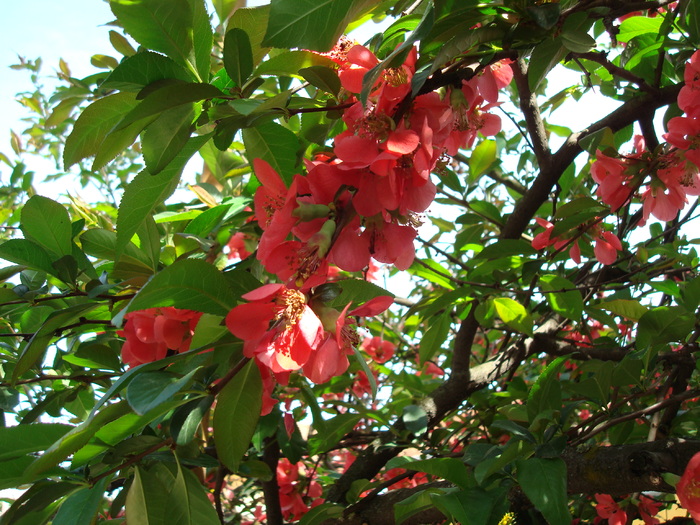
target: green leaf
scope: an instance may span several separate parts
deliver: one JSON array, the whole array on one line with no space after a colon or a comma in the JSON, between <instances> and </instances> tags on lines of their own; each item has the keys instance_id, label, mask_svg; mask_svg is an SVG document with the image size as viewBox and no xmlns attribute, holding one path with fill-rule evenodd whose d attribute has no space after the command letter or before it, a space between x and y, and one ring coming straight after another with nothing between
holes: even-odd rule
<instances>
[{"instance_id":1,"label":"green leaf","mask_svg":"<svg viewBox=\"0 0 700 525\"><path fill-rule=\"evenodd\" d=\"M431 496L431 501L444 513L462 525L488 525L499 523L508 508L506 490L504 486L494 491L486 491L480 488L471 488L443 494L435 494Z\"/></svg>"},{"instance_id":2,"label":"green leaf","mask_svg":"<svg viewBox=\"0 0 700 525\"><path fill-rule=\"evenodd\" d=\"M142 137L142 150L147 169L152 176L161 172L175 157L187 143L193 130L194 112L193 104L184 104L165 111L153 122L146 127Z\"/></svg>"},{"instance_id":3,"label":"green leaf","mask_svg":"<svg viewBox=\"0 0 700 525\"><path fill-rule=\"evenodd\" d=\"M145 170L139 173L126 188L121 200L117 219L117 254L120 255L133 236L140 228L146 216L151 214L155 207L162 202L173 193L179 181L179 177L187 162L201 146L209 140L211 136L202 136L190 139L185 147L165 169L156 175L151 175Z\"/></svg>"},{"instance_id":4,"label":"green leaf","mask_svg":"<svg viewBox=\"0 0 700 525\"><path fill-rule=\"evenodd\" d=\"M469 182L473 183L477 181L483 174L487 172L497 159L497 145L495 140L488 139L481 142L474 148L469 158Z\"/></svg>"},{"instance_id":5,"label":"green leaf","mask_svg":"<svg viewBox=\"0 0 700 525\"><path fill-rule=\"evenodd\" d=\"M642 315L639 320L636 342L636 348L641 350L655 344L684 341L692 331L696 321L695 317L681 307L673 307L658 307L651 310Z\"/></svg>"},{"instance_id":6,"label":"green leaf","mask_svg":"<svg viewBox=\"0 0 700 525\"><path fill-rule=\"evenodd\" d=\"M408 405L403 408L402 419L407 429L417 437L421 436L427 432L428 426L428 416L425 410L421 407L417 405Z\"/></svg>"},{"instance_id":7,"label":"green leaf","mask_svg":"<svg viewBox=\"0 0 700 525\"><path fill-rule=\"evenodd\" d=\"M473 485L473 481L465 465L461 460L454 458L435 458L423 460L416 460L412 458L400 456L394 458L387 463L386 468L389 469L400 468L422 472L444 479L453 483L462 489L466 489L471 485Z\"/></svg>"},{"instance_id":8,"label":"green leaf","mask_svg":"<svg viewBox=\"0 0 700 525\"><path fill-rule=\"evenodd\" d=\"M149 51L143 51L123 60L111 73L100 86L103 89L140 92L144 87L161 80L172 79L188 82L193 80L192 76L188 71L168 57Z\"/></svg>"},{"instance_id":9,"label":"green leaf","mask_svg":"<svg viewBox=\"0 0 700 525\"><path fill-rule=\"evenodd\" d=\"M193 13L188 0L110 0L110 6L113 13L126 32L140 44L147 48L164 53L175 61L193 70L194 62L191 55L193 51Z\"/></svg>"},{"instance_id":10,"label":"green leaf","mask_svg":"<svg viewBox=\"0 0 700 525\"><path fill-rule=\"evenodd\" d=\"M344 413L325 421L326 428L326 432L322 433L317 433L309 438L309 454L314 455L322 453L331 449L349 432L350 432L362 417L360 414Z\"/></svg>"},{"instance_id":11,"label":"green leaf","mask_svg":"<svg viewBox=\"0 0 700 525\"><path fill-rule=\"evenodd\" d=\"M334 67L335 63L328 58L308 51L298 50L279 53L263 62L257 67L253 73L254 77L266 75L283 76L301 76L300 70L306 68L317 66L324 66L330 68Z\"/></svg>"},{"instance_id":12,"label":"green leaf","mask_svg":"<svg viewBox=\"0 0 700 525\"><path fill-rule=\"evenodd\" d=\"M27 483L66 459L76 451L88 443L95 433L106 424L129 412L129 406L125 400L108 406L101 411L93 415L83 423L75 427L56 442L41 456L34 461L27 469L24 476Z\"/></svg>"},{"instance_id":13,"label":"green leaf","mask_svg":"<svg viewBox=\"0 0 700 525\"><path fill-rule=\"evenodd\" d=\"M175 107L203 100L217 98L226 96L218 88L206 83L191 83L178 81L169 83L162 87L151 92L115 126L115 130L121 130L134 123L153 116Z\"/></svg>"},{"instance_id":14,"label":"green leaf","mask_svg":"<svg viewBox=\"0 0 700 525\"><path fill-rule=\"evenodd\" d=\"M449 308L448 310L437 316L430 319L430 323L421 340L419 348L420 366L431 360L439 352L449 333L452 320L452 312Z\"/></svg>"},{"instance_id":15,"label":"green leaf","mask_svg":"<svg viewBox=\"0 0 700 525\"><path fill-rule=\"evenodd\" d=\"M561 40L563 45L570 51L577 53L585 53L595 48L596 46L596 42L594 38L584 31L578 30L576 31L565 31L561 33Z\"/></svg>"},{"instance_id":16,"label":"green leaf","mask_svg":"<svg viewBox=\"0 0 700 525\"><path fill-rule=\"evenodd\" d=\"M98 228L94 228L83 233L80 238L81 245L86 254L108 261L117 261L117 235L115 232ZM153 261L150 260L147 254L130 241L123 250L115 267L126 264L142 269L147 274L152 274L154 271Z\"/></svg>"},{"instance_id":17,"label":"green leaf","mask_svg":"<svg viewBox=\"0 0 700 525\"><path fill-rule=\"evenodd\" d=\"M39 330L35 332L22 352L12 372L12 382L15 383L23 374L29 370L42 359L49 344L56 335L56 331L60 328L70 324L89 311L98 307L99 303L89 303L76 305L57 310L50 314Z\"/></svg>"},{"instance_id":18,"label":"green leaf","mask_svg":"<svg viewBox=\"0 0 700 525\"><path fill-rule=\"evenodd\" d=\"M61 505L58 512L52 521L52 525L92 525L97 514L100 509L108 479L110 478L103 478L97 482L94 486L82 488L69 496Z\"/></svg>"},{"instance_id":19,"label":"green leaf","mask_svg":"<svg viewBox=\"0 0 700 525\"><path fill-rule=\"evenodd\" d=\"M584 309L583 299L580 292L574 289L575 287L573 283L567 279L554 275L544 275L540 277L540 283L542 291L550 293L544 293L548 303L554 311L569 319L576 320L580 319Z\"/></svg>"},{"instance_id":20,"label":"green leaf","mask_svg":"<svg viewBox=\"0 0 700 525\"><path fill-rule=\"evenodd\" d=\"M561 37L555 38L548 38L536 46L531 55L528 70L528 82L531 91L536 91L549 72L564 58L569 51L564 45Z\"/></svg>"},{"instance_id":21,"label":"green leaf","mask_svg":"<svg viewBox=\"0 0 700 525\"><path fill-rule=\"evenodd\" d=\"M129 312L151 308L169 306L224 316L235 306L237 298L227 280L217 268L203 260L191 259L184 259L175 262L158 273L144 286L128 305L126 311Z\"/></svg>"},{"instance_id":22,"label":"green leaf","mask_svg":"<svg viewBox=\"0 0 700 525\"><path fill-rule=\"evenodd\" d=\"M561 13L561 8L559 4L546 3L538 6L528 6L527 11L538 25L544 29L550 29L556 25L559 20L559 17Z\"/></svg>"},{"instance_id":23,"label":"green leaf","mask_svg":"<svg viewBox=\"0 0 700 525\"><path fill-rule=\"evenodd\" d=\"M299 522L299 525L321 525L329 520L339 519L343 513L344 509L342 506L335 504L326 502L313 508L303 516Z\"/></svg>"},{"instance_id":24,"label":"green leaf","mask_svg":"<svg viewBox=\"0 0 700 525\"><path fill-rule=\"evenodd\" d=\"M260 373L255 363L251 359L223 389L219 394L213 420L214 438L219 460L235 473L238 469L241 460L247 451L256 428L262 406L262 382Z\"/></svg>"},{"instance_id":25,"label":"green leaf","mask_svg":"<svg viewBox=\"0 0 700 525\"><path fill-rule=\"evenodd\" d=\"M270 122L251 128L244 129L242 133L247 157L252 164L253 159L259 158L268 162L289 186L296 170L297 160L297 153L300 147L299 141L293 132L277 123Z\"/></svg>"},{"instance_id":26,"label":"green leaf","mask_svg":"<svg viewBox=\"0 0 700 525\"><path fill-rule=\"evenodd\" d=\"M205 82L209 81L212 59L211 55L214 42L214 37L210 21L210 17L205 6L205 0L188 0L192 11L193 21L193 34L194 62L201 81Z\"/></svg>"},{"instance_id":27,"label":"green leaf","mask_svg":"<svg viewBox=\"0 0 700 525\"><path fill-rule=\"evenodd\" d=\"M253 58L251 45L249 36L244 30L237 28L232 28L225 34L223 57L224 66L230 78L240 87L248 80L253 70Z\"/></svg>"},{"instance_id":28,"label":"green leaf","mask_svg":"<svg viewBox=\"0 0 700 525\"><path fill-rule=\"evenodd\" d=\"M642 316L648 312L647 308L637 301L636 300L618 299L607 301L595 306L598 308L604 309L627 319L634 321L639 321Z\"/></svg>"},{"instance_id":29,"label":"green leaf","mask_svg":"<svg viewBox=\"0 0 700 525\"><path fill-rule=\"evenodd\" d=\"M561 385L558 375L561 368L566 360L566 356L561 356L552 361L542 372L529 392L526 406L530 422L533 422L538 415L548 410L560 410L562 401L561 396Z\"/></svg>"},{"instance_id":30,"label":"green leaf","mask_svg":"<svg viewBox=\"0 0 700 525\"><path fill-rule=\"evenodd\" d=\"M603 205L598 201L590 197L582 197L570 201L558 207L556 212L555 217L561 219L576 215L582 212L588 211L592 209L601 212L607 209L607 207ZM604 128L608 130L611 128Z\"/></svg>"},{"instance_id":31,"label":"green leaf","mask_svg":"<svg viewBox=\"0 0 700 525\"><path fill-rule=\"evenodd\" d=\"M337 96L340 90L341 86L340 80L337 73L334 69L324 66L317 65L315 66L301 68L298 72L304 79L312 85L326 92Z\"/></svg>"},{"instance_id":32,"label":"green leaf","mask_svg":"<svg viewBox=\"0 0 700 525\"><path fill-rule=\"evenodd\" d=\"M544 459L532 457L526 460L517 460L516 465L517 470L516 477L518 482L524 493L541 513L550 525L569 525L571 521L571 516L568 510L567 479L566 465L560 458Z\"/></svg>"},{"instance_id":33,"label":"green leaf","mask_svg":"<svg viewBox=\"0 0 700 525\"><path fill-rule=\"evenodd\" d=\"M44 248L26 239L10 239L0 245L0 258L11 262L45 272L58 277L56 268L52 265L53 259Z\"/></svg>"},{"instance_id":34,"label":"green leaf","mask_svg":"<svg viewBox=\"0 0 700 525\"><path fill-rule=\"evenodd\" d=\"M532 319L525 308L521 304L514 300L506 297L499 297L492 300L497 314L506 325L513 329L529 335L533 334L533 323Z\"/></svg>"},{"instance_id":35,"label":"green leaf","mask_svg":"<svg viewBox=\"0 0 700 525\"><path fill-rule=\"evenodd\" d=\"M18 425L11 427L0 427L0 461L5 462L9 460L15 459L27 454L45 450L74 427L68 425L55 423L37 423L31 424Z\"/></svg>"},{"instance_id":36,"label":"green leaf","mask_svg":"<svg viewBox=\"0 0 700 525\"><path fill-rule=\"evenodd\" d=\"M162 525L166 524L189 525L220 525L219 519L201 484L190 470L182 469L178 461L176 465L159 463L147 470L139 466L135 468L134 480L129 490L126 500L126 514L129 525Z\"/></svg>"},{"instance_id":37,"label":"green leaf","mask_svg":"<svg viewBox=\"0 0 700 525\"><path fill-rule=\"evenodd\" d=\"M659 33L664 17L633 16L622 21L619 28L619 32L616 37L618 42L626 43L634 38L642 35L651 34L656 37Z\"/></svg>"},{"instance_id":38,"label":"green leaf","mask_svg":"<svg viewBox=\"0 0 700 525\"><path fill-rule=\"evenodd\" d=\"M503 430L518 438L528 441L533 444L536 444L535 436L526 428L514 421L508 420L497 420L492 423L491 427Z\"/></svg>"},{"instance_id":39,"label":"green leaf","mask_svg":"<svg viewBox=\"0 0 700 525\"><path fill-rule=\"evenodd\" d=\"M318 51L329 51L335 44L349 22L362 11L375 3L368 0L272 0L268 25L262 45L266 46L284 48L303 48Z\"/></svg>"},{"instance_id":40,"label":"green leaf","mask_svg":"<svg viewBox=\"0 0 700 525\"><path fill-rule=\"evenodd\" d=\"M269 4L252 8L238 8L231 17L229 21L228 28L239 28L245 31L248 35L251 46L254 64L259 63L268 52L270 47L262 46L262 41L264 37L268 22L270 9Z\"/></svg>"},{"instance_id":41,"label":"green leaf","mask_svg":"<svg viewBox=\"0 0 700 525\"><path fill-rule=\"evenodd\" d=\"M59 256L71 255L72 251L72 234L70 217L64 206L48 198L38 195L33 195L23 207L21 213L21 227L26 239L33 241Z\"/></svg>"},{"instance_id":42,"label":"green leaf","mask_svg":"<svg viewBox=\"0 0 700 525\"><path fill-rule=\"evenodd\" d=\"M66 170L76 163L83 159L97 154L105 138L123 118L127 114L137 106L138 102L134 93L122 92L99 99L83 110L76 122L71 133L67 138L63 154L64 166Z\"/></svg>"},{"instance_id":43,"label":"green leaf","mask_svg":"<svg viewBox=\"0 0 700 525\"><path fill-rule=\"evenodd\" d=\"M203 417L209 410L214 400L214 396L206 396L201 398L195 399L180 407L174 412L171 420L170 429L171 434L177 445L186 445L194 439L196 432Z\"/></svg>"},{"instance_id":44,"label":"green leaf","mask_svg":"<svg viewBox=\"0 0 700 525\"><path fill-rule=\"evenodd\" d=\"M143 415L164 402L168 401L191 381L192 377L199 369L198 367L181 377L179 377L171 373L163 371L151 371L142 373L136 376L130 383L127 389L126 396L127 401L137 415Z\"/></svg>"}]
</instances>

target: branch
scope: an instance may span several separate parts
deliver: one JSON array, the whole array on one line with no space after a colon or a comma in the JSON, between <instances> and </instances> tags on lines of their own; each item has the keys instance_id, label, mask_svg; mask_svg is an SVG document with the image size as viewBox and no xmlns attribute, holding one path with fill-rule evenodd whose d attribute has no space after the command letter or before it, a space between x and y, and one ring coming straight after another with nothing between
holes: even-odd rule
<instances>
[{"instance_id":1,"label":"branch","mask_svg":"<svg viewBox=\"0 0 700 525\"><path fill-rule=\"evenodd\" d=\"M567 448L561 456L567 466L567 489L570 494L593 494L598 493L621 495L645 491L674 492L674 488L663 481L661 474L665 472L681 475L693 455L700 451L700 441L667 440L636 444L613 446L599 446L585 450ZM367 505L349 507L347 515L324 522L324 525L338 524L343 525L394 525L394 505L415 494L428 489L448 489L453 487L450 483L442 481L424 484L414 488L396 490L373 498ZM403 524L438 523L446 518L437 508L433 507L413 516Z\"/></svg>"}]
</instances>

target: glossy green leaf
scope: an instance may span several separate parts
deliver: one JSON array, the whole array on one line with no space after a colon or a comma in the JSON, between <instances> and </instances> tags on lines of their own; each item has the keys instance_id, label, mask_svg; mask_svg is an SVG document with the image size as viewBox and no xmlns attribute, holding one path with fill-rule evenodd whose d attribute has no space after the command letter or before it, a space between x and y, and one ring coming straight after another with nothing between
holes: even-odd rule
<instances>
[{"instance_id":1,"label":"glossy green leaf","mask_svg":"<svg viewBox=\"0 0 700 525\"><path fill-rule=\"evenodd\" d=\"M337 96L340 90L341 86L340 80L337 73L334 69L324 66L317 65L315 66L301 68L298 72L304 79L312 85L326 92Z\"/></svg>"},{"instance_id":2,"label":"glossy green leaf","mask_svg":"<svg viewBox=\"0 0 700 525\"><path fill-rule=\"evenodd\" d=\"M224 66L230 78L235 82L237 86L242 87L245 82L250 76L253 70L253 58L251 45L249 36L245 31L239 28L232 28L226 33L224 41L224 54L223 56Z\"/></svg>"},{"instance_id":3,"label":"glossy green leaf","mask_svg":"<svg viewBox=\"0 0 700 525\"><path fill-rule=\"evenodd\" d=\"M115 126L115 130L123 129L136 122L161 113L175 107L199 101L226 96L220 90L210 84L181 82L170 82L162 87L151 92Z\"/></svg>"},{"instance_id":4,"label":"glossy green leaf","mask_svg":"<svg viewBox=\"0 0 700 525\"><path fill-rule=\"evenodd\" d=\"M480 488L470 488L466 490L460 490L443 494L435 494L431 496L431 501L444 513L462 525L488 525L499 523L508 508L508 502L504 486L494 491L486 491Z\"/></svg>"},{"instance_id":5,"label":"glossy green leaf","mask_svg":"<svg viewBox=\"0 0 700 525\"><path fill-rule=\"evenodd\" d=\"M250 41L253 59L253 64L258 64L269 51L269 47L261 45L264 37L269 17L270 5L263 5L252 8L237 8L229 20L228 29L239 28L245 31L248 35Z\"/></svg>"},{"instance_id":6,"label":"glossy green leaf","mask_svg":"<svg viewBox=\"0 0 700 525\"><path fill-rule=\"evenodd\" d=\"M147 470L139 466L136 467L134 478L126 499L126 515L129 525L163 525L173 523L180 525L220 525L219 519L201 484L190 470L182 469L179 462L175 465L159 463Z\"/></svg>"},{"instance_id":7,"label":"glossy green leaf","mask_svg":"<svg viewBox=\"0 0 700 525\"><path fill-rule=\"evenodd\" d=\"M360 12L374 3L367 0L274 0L271 4L268 26L262 45L271 47L290 48L303 48L318 51L329 51L335 44L349 22Z\"/></svg>"},{"instance_id":8,"label":"glossy green leaf","mask_svg":"<svg viewBox=\"0 0 700 525\"><path fill-rule=\"evenodd\" d=\"M72 235L70 217L64 206L48 198L38 195L33 195L22 208L21 217L21 225L25 238L32 241L59 256L69 255L73 252L71 239Z\"/></svg>"},{"instance_id":9,"label":"glossy green leaf","mask_svg":"<svg viewBox=\"0 0 700 525\"><path fill-rule=\"evenodd\" d=\"M606 301L596 306L611 312L616 315L618 315L633 321L638 321L643 315L647 313L648 309L637 301L636 300L620 299L613 299L615 300Z\"/></svg>"},{"instance_id":10,"label":"glossy green leaf","mask_svg":"<svg viewBox=\"0 0 700 525\"><path fill-rule=\"evenodd\" d=\"M691 332L696 321L695 317L680 307L664 307L655 308L642 315L639 320L636 342L637 349L644 349L652 345L661 343L678 342L683 341Z\"/></svg>"},{"instance_id":11,"label":"glossy green leaf","mask_svg":"<svg viewBox=\"0 0 700 525\"><path fill-rule=\"evenodd\" d=\"M138 375L130 382L126 392L126 398L132 408L136 414L141 415L145 414L159 405L169 400L182 389L185 388L199 368L195 368L181 378L169 372L161 371L144 372Z\"/></svg>"},{"instance_id":12,"label":"glossy green leaf","mask_svg":"<svg viewBox=\"0 0 700 525\"><path fill-rule=\"evenodd\" d=\"M5 260L53 275L57 275L57 270L52 265L53 259L45 249L37 244L25 239L10 239L0 245L0 258Z\"/></svg>"},{"instance_id":13,"label":"glossy green leaf","mask_svg":"<svg viewBox=\"0 0 700 525\"><path fill-rule=\"evenodd\" d=\"M139 292L128 305L127 312L151 308L169 306L224 316L235 306L237 298L227 280L217 268L202 260L192 259L184 259L176 262L156 274Z\"/></svg>"},{"instance_id":14,"label":"glossy green leaf","mask_svg":"<svg viewBox=\"0 0 700 525\"><path fill-rule=\"evenodd\" d=\"M583 299L580 291L576 290L574 284L567 279L554 275L544 275L540 277L540 285L545 294L548 303L554 311L569 319L576 320L580 319L584 309Z\"/></svg>"},{"instance_id":15,"label":"glossy green leaf","mask_svg":"<svg viewBox=\"0 0 700 525\"><path fill-rule=\"evenodd\" d=\"M469 157L469 181L473 183L477 181L479 177L486 173L496 160L497 156L497 145L495 140L486 139L479 143L472 151Z\"/></svg>"},{"instance_id":16,"label":"glossy green leaf","mask_svg":"<svg viewBox=\"0 0 700 525\"><path fill-rule=\"evenodd\" d=\"M165 111L153 122L146 127L142 137L142 151L148 171L152 176L161 172L175 157L182 149L188 141L193 130L194 113L193 104L184 104Z\"/></svg>"},{"instance_id":17,"label":"glossy green leaf","mask_svg":"<svg viewBox=\"0 0 700 525\"><path fill-rule=\"evenodd\" d=\"M138 42L147 48L163 53L179 63L193 69L194 65L192 58L193 46L193 13L188 0L110 0L110 7L119 22L126 32Z\"/></svg>"},{"instance_id":18,"label":"glossy green leaf","mask_svg":"<svg viewBox=\"0 0 700 525\"><path fill-rule=\"evenodd\" d=\"M506 297L498 297L492 300L497 314L506 325L513 329L529 335L533 334L533 323L532 319L525 308L521 304L514 300Z\"/></svg>"},{"instance_id":19,"label":"glossy green leaf","mask_svg":"<svg viewBox=\"0 0 700 525\"><path fill-rule=\"evenodd\" d=\"M210 137L206 136L191 138L185 147L162 172L156 175L152 175L145 171L140 172L125 189L119 208L117 220L117 242L116 246L117 254L121 254L133 236L140 228L146 215L151 214L153 209L173 193L178 184L180 175L185 165L194 154Z\"/></svg>"},{"instance_id":20,"label":"glossy green leaf","mask_svg":"<svg viewBox=\"0 0 700 525\"><path fill-rule=\"evenodd\" d=\"M12 372L12 383L16 382L24 373L28 371L42 359L48 346L56 335L57 330L72 323L86 313L98 307L99 303L87 303L72 306L57 310L50 314L39 330L34 333L22 352Z\"/></svg>"},{"instance_id":21,"label":"glossy green leaf","mask_svg":"<svg viewBox=\"0 0 700 525\"><path fill-rule=\"evenodd\" d=\"M207 396L197 399L195 399L180 407L174 412L171 420L170 429L171 434L177 445L186 445L193 440L202 419L209 410L214 400L213 396Z\"/></svg>"},{"instance_id":22,"label":"glossy green leaf","mask_svg":"<svg viewBox=\"0 0 700 525\"><path fill-rule=\"evenodd\" d=\"M616 36L617 41L626 43L634 38L642 35L649 34L656 36L659 34L660 27L663 22L663 17L633 16L622 21L619 28L619 32Z\"/></svg>"},{"instance_id":23,"label":"glossy green leaf","mask_svg":"<svg viewBox=\"0 0 700 525\"><path fill-rule=\"evenodd\" d=\"M323 453L331 449L349 432L353 429L362 416L358 414L347 413L338 415L330 419L325 421L326 428L326 432L322 434L318 433L309 438L309 454L313 455Z\"/></svg>"},{"instance_id":24,"label":"glossy green leaf","mask_svg":"<svg viewBox=\"0 0 700 525\"><path fill-rule=\"evenodd\" d=\"M452 313L451 309L447 309L446 311L435 317L431 318L427 328L420 342L419 351L420 364L421 366L428 361L432 360L435 356L439 354L446 339L449 332L452 321Z\"/></svg>"},{"instance_id":25,"label":"glossy green leaf","mask_svg":"<svg viewBox=\"0 0 700 525\"><path fill-rule=\"evenodd\" d=\"M248 449L258 421L262 404L262 382L260 373L255 363L251 359L223 389L218 396L213 422L215 442L219 460L233 472L237 471L242 458Z\"/></svg>"},{"instance_id":26,"label":"glossy green leaf","mask_svg":"<svg viewBox=\"0 0 700 525\"><path fill-rule=\"evenodd\" d=\"M299 522L299 525L321 525L329 520L339 519L342 515L344 510L343 506L327 502L313 508L303 516Z\"/></svg>"},{"instance_id":27,"label":"glossy green leaf","mask_svg":"<svg viewBox=\"0 0 700 525\"><path fill-rule=\"evenodd\" d=\"M253 73L253 76L273 75L284 76L301 76L300 70L306 68L317 66L323 66L333 68L335 63L328 58L309 51L298 50L279 53L260 64Z\"/></svg>"},{"instance_id":28,"label":"glossy green leaf","mask_svg":"<svg viewBox=\"0 0 700 525\"><path fill-rule=\"evenodd\" d=\"M99 99L83 110L76 122L72 131L67 138L63 154L64 165L66 169L83 159L97 154L105 138L124 117L137 106L138 102L134 93L122 92Z\"/></svg>"},{"instance_id":29,"label":"glossy green leaf","mask_svg":"<svg viewBox=\"0 0 700 525\"><path fill-rule=\"evenodd\" d=\"M38 423L33 424L18 425L10 427L0 427L0 461L5 462L22 456L31 453L45 450L74 427L57 423Z\"/></svg>"},{"instance_id":30,"label":"glossy green leaf","mask_svg":"<svg viewBox=\"0 0 700 525\"><path fill-rule=\"evenodd\" d=\"M195 66L201 81L208 82L209 80L212 61L212 48L214 44L214 36L210 21L210 17L205 4L205 0L188 0L192 14L193 20L192 24L193 42L193 57Z\"/></svg>"},{"instance_id":31,"label":"glossy green leaf","mask_svg":"<svg viewBox=\"0 0 700 525\"><path fill-rule=\"evenodd\" d=\"M184 68L166 56L149 51L142 51L123 60L105 80L101 85L101 89L110 89L139 92L146 86L158 81L166 79L174 79L186 82L193 80L192 75Z\"/></svg>"},{"instance_id":32,"label":"glossy green leaf","mask_svg":"<svg viewBox=\"0 0 700 525\"><path fill-rule=\"evenodd\" d=\"M34 461L26 470L24 475L27 482L33 480L36 476L40 475L65 460L72 454L86 444L99 429L109 422L115 420L129 411L129 406L125 400L115 404L109 405L81 424L75 427L52 445L45 453Z\"/></svg>"},{"instance_id":33,"label":"glossy green leaf","mask_svg":"<svg viewBox=\"0 0 700 525\"><path fill-rule=\"evenodd\" d=\"M62 504L52 522L52 525L92 525L98 512L100 509L107 483L108 478L103 478L90 487L85 487L71 494Z\"/></svg>"},{"instance_id":34,"label":"glossy green leaf","mask_svg":"<svg viewBox=\"0 0 700 525\"><path fill-rule=\"evenodd\" d=\"M402 416L402 420L407 429L408 430L417 437L421 436L427 432L428 426L428 416L425 410L421 407L417 405L409 405L403 408Z\"/></svg>"},{"instance_id":35,"label":"glossy green leaf","mask_svg":"<svg viewBox=\"0 0 700 525\"><path fill-rule=\"evenodd\" d=\"M567 479L566 465L560 458L544 459L532 457L526 460L519 460L516 464L516 477L519 484L525 494L551 525L569 525L571 521L571 516L568 510Z\"/></svg>"},{"instance_id":36,"label":"glossy green leaf","mask_svg":"<svg viewBox=\"0 0 700 525\"><path fill-rule=\"evenodd\" d=\"M434 458L421 460L417 460L413 458L400 456L394 458L387 463L386 469L400 468L422 472L444 479L453 483L462 489L466 489L474 483L468 471L466 466L460 459L454 458Z\"/></svg>"},{"instance_id":37,"label":"glossy green leaf","mask_svg":"<svg viewBox=\"0 0 700 525\"><path fill-rule=\"evenodd\" d=\"M268 162L283 179L289 185L296 171L297 159L297 152L300 146L298 139L292 131L274 122L270 122L253 128L244 129L242 133L246 151L246 155L251 163L253 159L260 158Z\"/></svg>"}]
</instances>

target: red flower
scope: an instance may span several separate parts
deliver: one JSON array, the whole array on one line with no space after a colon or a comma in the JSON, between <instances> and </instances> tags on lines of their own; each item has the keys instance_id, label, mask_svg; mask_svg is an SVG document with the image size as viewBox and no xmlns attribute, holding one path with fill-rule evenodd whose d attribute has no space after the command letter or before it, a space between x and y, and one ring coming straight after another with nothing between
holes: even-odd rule
<instances>
[{"instance_id":1,"label":"red flower","mask_svg":"<svg viewBox=\"0 0 700 525\"><path fill-rule=\"evenodd\" d=\"M281 284L267 284L242 296L248 303L234 307L226 317L226 326L236 336L244 341L244 353L247 357L254 358L275 373L280 373L301 369L322 340L323 328L319 319L306 303L306 297L301 291L289 289Z\"/></svg>"},{"instance_id":2,"label":"red flower","mask_svg":"<svg viewBox=\"0 0 700 525\"><path fill-rule=\"evenodd\" d=\"M202 314L194 311L169 307L163 307L131 312L125 315L125 324L123 329L116 332L122 337L126 338L121 354L123 361L131 367L165 358L168 349L183 352L189 350L193 332Z\"/></svg>"},{"instance_id":3,"label":"red flower","mask_svg":"<svg viewBox=\"0 0 700 525\"><path fill-rule=\"evenodd\" d=\"M680 503L683 508L687 509L696 523L700 525L700 453L696 453L689 462L681 478L676 486L676 492Z\"/></svg>"},{"instance_id":4,"label":"red flower","mask_svg":"<svg viewBox=\"0 0 700 525\"><path fill-rule=\"evenodd\" d=\"M377 363L381 364L386 362L393 357L396 346L389 341L385 341L380 337L376 336L374 337L369 337L365 338L362 344L362 349Z\"/></svg>"},{"instance_id":5,"label":"red flower","mask_svg":"<svg viewBox=\"0 0 700 525\"><path fill-rule=\"evenodd\" d=\"M655 525L661 521L654 517L659 511L661 504L648 497L642 495L639 499L638 510L642 519L646 525Z\"/></svg>"},{"instance_id":6,"label":"red flower","mask_svg":"<svg viewBox=\"0 0 700 525\"><path fill-rule=\"evenodd\" d=\"M625 525L627 518L626 514L613 499L610 495L600 494L595 494L595 498L598 503L596 506L596 511L599 517L603 519L607 519L610 525Z\"/></svg>"}]
</instances>

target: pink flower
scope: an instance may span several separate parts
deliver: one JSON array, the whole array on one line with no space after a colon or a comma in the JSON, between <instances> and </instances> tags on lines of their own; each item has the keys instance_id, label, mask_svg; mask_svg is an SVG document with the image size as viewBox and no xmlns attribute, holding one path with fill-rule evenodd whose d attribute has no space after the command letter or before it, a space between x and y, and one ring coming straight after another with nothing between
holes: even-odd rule
<instances>
[{"instance_id":1,"label":"pink flower","mask_svg":"<svg viewBox=\"0 0 700 525\"><path fill-rule=\"evenodd\" d=\"M687 465L683 474L676 486L676 492L680 503L682 507L689 511L696 524L700 525L700 453L696 453L691 459Z\"/></svg>"},{"instance_id":2,"label":"pink flower","mask_svg":"<svg viewBox=\"0 0 700 525\"><path fill-rule=\"evenodd\" d=\"M596 511L599 517L603 519L607 519L610 525L625 525L627 520L627 516L626 514L613 499L610 495L602 494L595 494L595 498L597 502Z\"/></svg>"},{"instance_id":3,"label":"pink flower","mask_svg":"<svg viewBox=\"0 0 700 525\"><path fill-rule=\"evenodd\" d=\"M234 307L226 317L226 326L236 336L244 341L244 355L257 360L276 374L300 369L308 360L323 338L323 327L320 320L307 304L306 297L302 292L287 288L281 284L268 284L260 287L242 296L248 303Z\"/></svg>"},{"instance_id":4,"label":"pink flower","mask_svg":"<svg viewBox=\"0 0 700 525\"><path fill-rule=\"evenodd\" d=\"M617 258L617 252L622 250L622 246L618 237L611 232L603 231L595 242L594 251L596 258L601 264L608 265L613 264Z\"/></svg>"}]
</instances>

